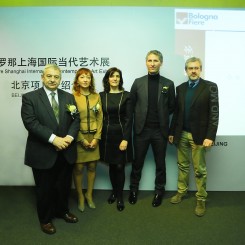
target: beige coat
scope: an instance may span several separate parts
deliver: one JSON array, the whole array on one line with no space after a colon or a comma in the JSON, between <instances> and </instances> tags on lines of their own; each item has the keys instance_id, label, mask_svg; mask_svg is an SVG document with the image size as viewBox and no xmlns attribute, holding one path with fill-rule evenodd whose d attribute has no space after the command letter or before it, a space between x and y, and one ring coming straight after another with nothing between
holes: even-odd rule
<instances>
[{"instance_id":1,"label":"beige coat","mask_svg":"<svg viewBox=\"0 0 245 245\"><path fill-rule=\"evenodd\" d=\"M103 119L103 115L100 97L98 93L91 94L87 96L75 93L76 94L74 94L77 105L78 110L80 114L80 130L78 134L77 141L81 141L85 139L84 138L83 134L91 133L94 134L94 138L97 139L101 139L102 123Z\"/></svg>"}]
</instances>

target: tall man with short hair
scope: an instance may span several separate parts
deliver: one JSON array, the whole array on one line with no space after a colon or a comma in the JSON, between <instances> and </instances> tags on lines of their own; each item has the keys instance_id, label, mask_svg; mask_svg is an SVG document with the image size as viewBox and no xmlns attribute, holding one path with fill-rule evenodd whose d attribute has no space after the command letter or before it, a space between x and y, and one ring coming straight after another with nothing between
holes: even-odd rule
<instances>
[{"instance_id":1,"label":"tall man with short hair","mask_svg":"<svg viewBox=\"0 0 245 245\"><path fill-rule=\"evenodd\" d=\"M197 189L196 195L197 203L195 210L195 214L198 216L203 216L206 210L205 203L207 197L206 186L206 182L207 174L205 156L207 147L211 147L215 139L218 126L219 112L218 87L215 83L202 79L200 76L202 69L202 63L200 59L195 57L192 57L185 62L185 69L189 79L188 81L183 83L176 88L176 106L171 123L169 141L177 145L178 171L179 169L178 180L178 193L170 199L171 203L176 204L181 202L183 197L187 194L188 187L190 162L192 162L194 167L195 177Z\"/></svg>"},{"instance_id":2,"label":"tall man with short hair","mask_svg":"<svg viewBox=\"0 0 245 245\"><path fill-rule=\"evenodd\" d=\"M165 155L167 146L169 126L169 116L174 111L175 93L174 83L170 80L158 74L163 63L163 57L160 51L152 50L147 53L146 62L148 73L149 74L135 80L131 88L130 94L132 103L132 109L134 117L134 144L135 160L132 165L132 170L130 180L130 190L129 203L134 204L137 202L138 189L145 158L149 147L151 145L153 151L156 169L155 176L155 194L152 203L152 207L158 207L161 203L165 191L166 177Z\"/></svg>"}]
</instances>

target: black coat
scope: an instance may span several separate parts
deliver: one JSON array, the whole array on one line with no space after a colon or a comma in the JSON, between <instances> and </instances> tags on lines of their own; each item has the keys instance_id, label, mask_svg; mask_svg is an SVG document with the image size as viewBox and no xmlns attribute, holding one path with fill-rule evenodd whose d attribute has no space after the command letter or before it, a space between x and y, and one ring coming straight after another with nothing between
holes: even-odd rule
<instances>
[{"instance_id":1,"label":"black coat","mask_svg":"<svg viewBox=\"0 0 245 245\"><path fill-rule=\"evenodd\" d=\"M215 140L217 130L218 126L219 114L218 89L217 85L214 83L200 78L199 83L196 89L191 103L189 117L189 122L190 128L194 142L198 145L202 145L205 138L206 139ZM188 81L179 85L176 89L176 105L175 109L171 123L170 130L170 135L174 136L174 143L176 144L179 142L183 128L184 118L184 109L186 92L188 87Z\"/></svg>"},{"instance_id":2,"label":"black coat","mask_svg":"<svg viewBox=\"0 0 245 245\"><path fill-rule=\"evenodd\" d=\"M58 155L58 153L53 145L48 142L49 139L52 134L62 137L69 135L76 139L79 128L80 119L78 114L76 114L74 120L66 108L66 104L71 104L76 105L76 103L73 95L58 88L59 108L59 125L57 122L52 108L44 88L39 88L41 89L24 94L22 98L21 116L25 127L28 131L28 135L25 153L25 165L39 169L46 169L50 168L54 165ZM73 164L77 157L75 139L68 148L62 151L68 163Z\"/></svg>"},{"instance_id":3,"label":"black coat","mask_svg":"<svg viewBox=\"0 0 245 245\"><path fill-rule=\"evenodd\" d=\"M134 131L136 134L140 134L144 128L147 115L148 105L148 75L142 77L135 80L131 88L130 95L131 98L132 112L134 116ZM158 112L161 134L166 138L168 137L169 127L169 116L173 113L174 109L175 101L175 90L174 83L170 80L160 75L158 93Z\"/></svg>"}]
</instances>

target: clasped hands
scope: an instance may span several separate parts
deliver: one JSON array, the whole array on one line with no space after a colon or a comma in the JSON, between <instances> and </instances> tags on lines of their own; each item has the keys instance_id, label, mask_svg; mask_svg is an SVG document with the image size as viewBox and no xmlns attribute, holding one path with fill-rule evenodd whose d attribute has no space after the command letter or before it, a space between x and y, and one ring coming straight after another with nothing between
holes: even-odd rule
<instances>
[{"instance_id":1,"label":"clasped hands","mask_svg":"<svg viewBox=\"0 0 245 245\"><path fill-rule=\"evenodd\" d=\"M56 136L53 141L54 142L52 142L55 147L57 151L60 151L65 149L69 147L69 146L73 140L73 138L69 136L61 137Z\"/></svg>"},{"instance_id":2,"label":"clasped hands","mask_svg":"<svg viewBox=\"0 0 245 245\"><path fill-rule=\"evenodd\" d=\"M97 139L93 139L89 144L88 140L84 139L81 141L81 143L83 146L84 147L87 149L92 149L96 148L97 144L98 144L98 140Z\"/></svg>"}]
</instances>

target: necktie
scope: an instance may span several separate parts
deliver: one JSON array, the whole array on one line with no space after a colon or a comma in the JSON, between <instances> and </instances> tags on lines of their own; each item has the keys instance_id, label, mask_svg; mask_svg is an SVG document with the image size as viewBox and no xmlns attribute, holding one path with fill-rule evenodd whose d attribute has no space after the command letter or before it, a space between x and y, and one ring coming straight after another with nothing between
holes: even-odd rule
<instances>
[{"instance_id":1,"label":"necktie","mask_svg":"<svg viewBox=\"0 0 245 245\"><path fill-rule=\"evenodd\" d=\"M55 92L51 92L51 102L54 113L56 118L57 122L59 122L59 107L57 101L55 99Z\"/></svg>"},{"instance_id":2,"label":"necktie","mask_svg":"<svg viewBox=\"0 0 245 245\"><path fill-rule=\"evenodd\" d=\"M190 89L191 87L192 89L195 84L195 82L191 82L189 85Z\"/></svg>"}]
</instances>

